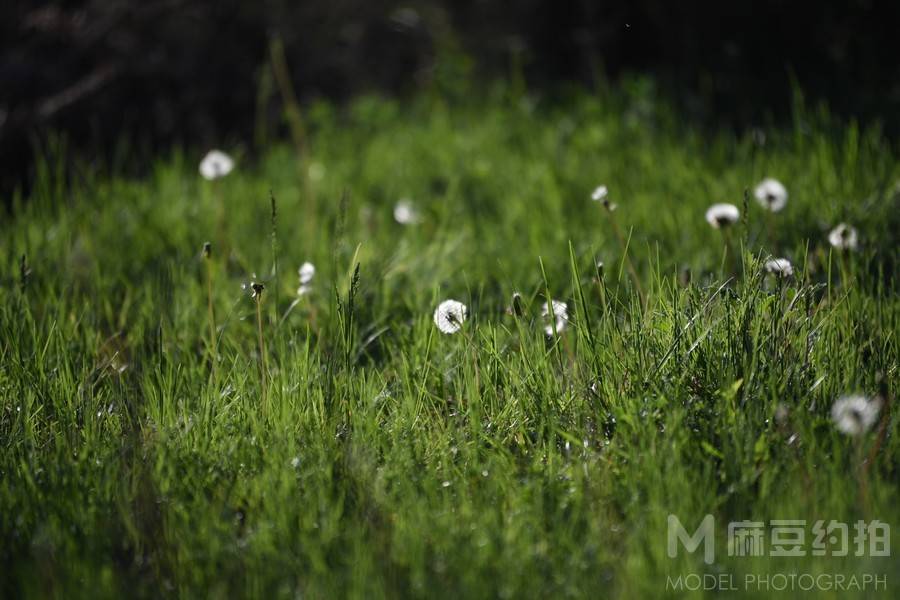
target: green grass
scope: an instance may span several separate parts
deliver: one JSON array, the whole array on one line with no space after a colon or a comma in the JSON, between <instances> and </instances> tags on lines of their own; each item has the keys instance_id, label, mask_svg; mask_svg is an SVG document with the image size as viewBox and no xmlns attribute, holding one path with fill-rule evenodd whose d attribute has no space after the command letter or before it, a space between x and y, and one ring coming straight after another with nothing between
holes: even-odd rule
<instances>
[{"instance_id":1,"label":"green grass","mask_svg":"<svg viewBox=\"0 0 900 600\"><path fill-rule=\"evenodd\" d=\"M51 164L42 170L31 198L17 200L2 225L3 278L0 290L0 588L5 596L135 597L665 597L667 573L804 573L887 574L889 598L898 592L900 454L895 407L864 437L840 435L829 418L833 400L852 391L894 399L898 383L898 243L900 197L898 153L874 131L837 123L822 111L797 110L794 126L746 136L694 131L650 94L624 91L538 104L496 96L449 105L429 97L402 103L366 97L343 109L320 104L307 111L308 155L302 159L288 146L273 147L256 163L240 155L237 170L214 186L197 175L198 153L179 153L157 163L144 181L84 170L68 190ZM894 526L893 557L728 557L725 542L729 520L880 520ZM673 513L692 531L707 512L716 516L717 562L704 566L700 554L667 557L666 519ZM785 211L772 216L743 194L766 175L783 180L791 195ZM445 297L464 301L470 314L460 333L442 336L431 321L434 309ZM706 223L703 212L713 202L732 202L743 210L724 253L723 236ZM605 182L647 305L642 305L607 212L589 195ZM557 338L544 335L540 309L548 294L568 303L571 323ZM268 370L262 391L256 306L242 286L255 277L267 284L260 307ZM841 220L859 229L859 250L833 252L826 233ZM416 203L423 222L406 228L393 221L392 207L404 195ZM760 267L768 255L790 257L796 275L781 284ZM296 301L297 268L307 259L317 266L312 292ZM206 267L210 268L217 339L211 347ZM505 312L514 291L522 292L525 312L519 319ZM814 597L860 597L833 589ZM209 262L200 253L205 241L213 242ZM276 197L275 236L269 191Z\"/></svg>"}]
</instances>

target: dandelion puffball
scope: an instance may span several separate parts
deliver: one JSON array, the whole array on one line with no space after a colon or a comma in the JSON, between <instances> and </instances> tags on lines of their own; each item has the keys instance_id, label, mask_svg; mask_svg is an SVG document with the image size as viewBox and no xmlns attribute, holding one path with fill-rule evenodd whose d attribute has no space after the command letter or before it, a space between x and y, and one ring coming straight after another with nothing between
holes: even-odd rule
<instances>
[{"instance_id":1,"label":"dandelion puffball","mask_svg":"<svg viewBox=\"0 0 900 600\"><path fill-rule=\"evenodd\" d=\"M789 277L793 275L793 266L789 260L785 258L775 258L767 261L765 264L766 271L777 276L785 278Z\"/></svg>"},{"instance_id":2,"label":"dandelion puffball","mask_svg":"<svg viewBox=\"0 0 900 600\"><path fill-rule=\"evenodd\" d=\"M199 172L206 180L215 180L227 175L234 169L234 161L229 155L219 150L212 150L205 155L199 166Z\"/></svg>"},{"instance_id":3,"label":"dandelion puffball","mask_svg":"<svg viewBox=\"0 0 900 600\"><path fill-rule=\"evenodd\" d=\"M455 300L449 299L440 303L435 310L433 318L436 325L441 332L445 334L452 334L457 332L461 329L462 323L467 319L467 307L462 303Z\"/></svg>"},{"instance_id":4,"label":"dandelion puffball","mask_svg":"<svg viewBox=\"0 0 900 600\"><path fill-rule=\"evenodd\" d=\"M545 327L545 333L549 336L554 335L554 329L557 334L563 332L568 323L568 305L564 302L555 300L551 300L549 304L545 302L542 306L541 316L546 320L551 319L551 306L552 308L552 318L554 322L548 323Z\"/></svg>"},{"instance_id":5,"label":"dandelion puffball","mask_svg":"<svg viewBox=\"0 0 900 600\"><path fill-rule=\"evenodd\" d=\"M410 200L404 198L397 202L393 210L393 215L396 222L403 225L412 225L417 224L420 220L419 214L414 205Z\"/></svg>"},{"instance_id":6,"label":"dandelion puffball","mask_svg":"<svg viewBox=\"0 0 900 600\"><path fill-rule=\"evenodd\" d=\"M616 209L617 205L609 201L609 195L607 185L600 185L594 189L591 195L591 199L596 202L601 202L605 208L611 211Z\"/></svg>"},{"instance_id":7,"label":"dandelion puffball","mask_svg":"<svg viewBox=\"0 0 900 600\"><path fill-rule=\"evenodd\" d=\"M858 436L868 431L876 422L881 406L880 399L870 399L861 395L852 395L839 398L832 407L831 416L837 429L842 433L852 436Z\"/></svg>"},{"instance_id":8,"label":"dandelion puffball","mask_svg":"<svg viewBox=\"0 0 900 600\"><path fill-rule=\"evenodd\" d=\"M717 229L724 228L738 221L740 216L740 212L737 207L731 204L723 203L719 203L711 205L705 215L707 222L713 227Z\"/></svg>"},{"instance_id":9,"label":"dandelion puffball","mask_svg":"<svg viewBox=\"0 0 900 600\"><path fill-rule=\"evenodd\" d=\"M845 223L841 223L829 233L828 238L830 244L834 247L842 250L846 249L855 250L858 244L858 234L855 228Z\"/></svg>"},{"instance_id":10,"label":"dandelion puffball","mask_svg":"<svg viewBox=\"0 0 900 600\"><path fill-rule=\"evenodd\" d=\"M304 262L298 270L298 273L300 285L297 291L298 296L303 296L311 291L311 283L316 271L315 266L309 262Z\"/></svg>"},{"instance_id":11,"label":"dandelion puffball","mask_svg":"<svg viewBox=\"0 0 900 600\"><path fill-rule=\"evenodd\" d=\"M784 185L777 180L770 178L766 178L757 185L754 191L755 197L759 204L765 208L773 212L779 212L785 207L788 197L788 193Z\"/></svg>"},{"instance_id":12,"label":"dandelion puffball","mask_svg":"<svg viewBox=\"0 0 900 600\"><path fill-rule=\"evenodd\" d=\"M298 270L299 279L301 284L310 283L314 276L316 271L315 267L312 263L308 262L304 262Z\"/></svg>"}]
</instances>

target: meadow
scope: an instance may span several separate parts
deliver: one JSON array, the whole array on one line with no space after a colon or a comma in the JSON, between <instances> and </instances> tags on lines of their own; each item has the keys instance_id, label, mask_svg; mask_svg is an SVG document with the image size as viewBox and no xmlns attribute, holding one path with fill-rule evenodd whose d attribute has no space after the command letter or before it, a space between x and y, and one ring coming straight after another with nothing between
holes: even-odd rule
<instances>
[{"instance_id":1,"label":"meadow","mask_svg":"<svg viewBox=\"0 0 900 600\"><path fill-rule=\"evenodd\" d=\"M498 90L467 100L362 98L344 107L319 103L303 111L303 135L252 158L239 145L222 147L235 161L229 174L209 181L197 171L206 147L161 156L143 178L83 165L67 179L60 162L44 161L31 193L14 197L2 222L2 286L0 290L0 589L5 597L286 597L535 598L708 596L667 586L667 575L804 573L884 576L888 590L819 588L808 597L897 597L899 532L888 543L892 556L812 554L815 521L900 523L900 444L897 428L899 166L896 146L874 128L841 121L797 98L792 125L761 125L744 133L696 129L642 84L623 89L544 100ZM729 556L727 523L763 521L777 519L806 520L805 556ZM708 566L701 551L667 555L667 518L675 514L691 534L708 513L715 518L716 557ZM776 212L756 201L755 187L767 177L784 183L788 202ZM735 222L712 227L705 213L715 203L730 203L741 213ZM839 398L861 394L872 413L835 414ZM740 587L730 597L776 596L772 589ZM789 259L792 273L765 268L772 257ZM448 298L466 309L434 314ZM842 222L854 228L836 241L830 233ZM558 318L547 314L549 298L561 303Z\"/></svg>"}]
</instances>

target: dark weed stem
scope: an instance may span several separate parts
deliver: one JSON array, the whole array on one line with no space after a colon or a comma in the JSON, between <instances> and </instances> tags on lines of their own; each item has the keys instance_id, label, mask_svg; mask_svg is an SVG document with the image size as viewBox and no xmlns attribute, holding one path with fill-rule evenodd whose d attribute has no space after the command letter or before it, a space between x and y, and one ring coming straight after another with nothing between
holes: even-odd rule
<instances>
[{"instance_id":1,"label":"dark weed stem","mask_svg":"<svg viewBox=\"0 0 900 600\"><path fill-rule=\"evenodd\" d=\"M212 365L211 369L213 381L213 385L216 386L217 380L217 344L216 325L213 301L213 269L211 255L211 244L207 241L203 247L203 256L206 267L207 291L208 301L207 303L210 339L209 342L209 357Z\"/></svg>"},{"instance_id":2,"label":"dark weed stem","mask_svg":"<svg viewBox=\"0 0 900 600\"><path fill-rule=\"evenodd\" d=\"M265 286L260 283L253 283L252 286L256 307L258 339L260 358L261 386L261 393L264 416L268 416L268 402L267 395L268 391L267 380L267 374L268 370L266 348L263 333L262 310L261 308L262 296Z\"/></svg>"}]
</instances>

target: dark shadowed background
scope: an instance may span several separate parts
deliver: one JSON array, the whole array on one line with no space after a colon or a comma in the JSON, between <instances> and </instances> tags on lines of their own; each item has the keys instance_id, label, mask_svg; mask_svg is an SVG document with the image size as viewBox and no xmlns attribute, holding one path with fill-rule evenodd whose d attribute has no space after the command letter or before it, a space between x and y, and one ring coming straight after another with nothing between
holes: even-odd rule
<instances>
[{"instance_id":1,"label":"dark shadowed background","mask_svg":"<svg viewBox=\"0 0 900 600\"><path fill-rule=\"evenodd\" d=\"M69 152L103 165L118 156L145 157L178 143L194 146L242 142L252 147L286 134L283 105L286 77L301 106L319 97L339 101L368 90L405 96L423 89L453 95L476 83L523 75L528 90L549 96L573 82L589 86L616 81L625 73L651 74L659 90L699 126L747 127L789 116L793 85L799 86L809 101L826 101L833 111L868 123L881 122L892 136L900 129L900 2L868 0L797 2L762 0L740 2L537 0L506 2L482 0L363 1L107 0L29 2L6 0L0 3L0 188L5 194L33 176L36 153L48 153L62 133Z\"/></svg>"}]
</instances>

